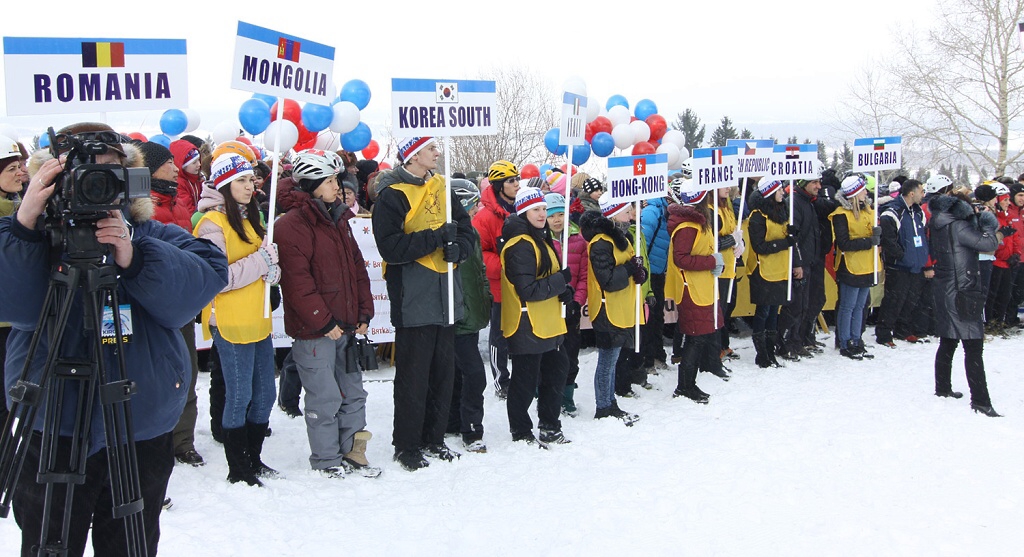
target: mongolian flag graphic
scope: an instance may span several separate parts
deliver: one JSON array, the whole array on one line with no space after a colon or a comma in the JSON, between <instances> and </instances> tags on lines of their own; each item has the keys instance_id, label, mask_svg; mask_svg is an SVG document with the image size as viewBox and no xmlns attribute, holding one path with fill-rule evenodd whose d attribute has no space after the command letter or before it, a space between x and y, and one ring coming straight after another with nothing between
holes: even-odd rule
<instances>
[{"instance_id":1,"label":"mongolian flag graphic","mask_svg":"<svg viewBox=\"0 0 1024 557\"><path fill-rule=\"evenodd\" d=\"M94 68L125 67L124 46L124 42L81 42L82 68Z\"/></svg>"},{"instance_id":2,"label":"mongolian flag graphic","mask_svg":"<svg viewBox=\"0 0 1024 557\"><path fill-rule=\"evenodd\" d=\"M299 61L301 42L287 39L283 37L278 39L278 47L277 58L287 60L298 63Z\"/></svg>"}]
</instances>

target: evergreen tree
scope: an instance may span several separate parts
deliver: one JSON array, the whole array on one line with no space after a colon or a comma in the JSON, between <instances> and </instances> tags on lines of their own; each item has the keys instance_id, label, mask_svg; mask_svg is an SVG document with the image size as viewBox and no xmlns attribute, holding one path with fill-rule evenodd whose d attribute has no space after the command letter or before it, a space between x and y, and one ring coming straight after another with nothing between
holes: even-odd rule
<instances>
[{"instance_id":1,"label":"evergreen tree","mask_svg":"<svg viewBox=\"0 0 1024 557\"><path fill-rule=\"evenodd\" d=\"M958 175L958 182L964 185L970 185L970 177L967 165L960 165L960 169Z\"/></svg>"},{"instance_id":2,"label":"evergreen tree","mask_svg":"<svg viewBox=\"0 0 1024 557\"><path fill-rule=\"evenodd\" d=\"M719 127L714 130L710 139L711 146L725 146L728 139L737 139L738 135L731 121L728 116L723 116Z\"/></svg>"},{"instance_id":3,"label":"evergreen tree","mask_svg":"<svg viewBox=\"0 0 1024 557\"><path fill-rule=\"evenodd\" d=\"M702 147L705 135L705 128L700 119L692 109L688 108L684 112L677 115L677 119L672 125L673 128L682 132L685 138L685 148L692 153L693 149Z\"/></svg>"},{"instance_id":4,"label":"evergreen tree","mask_svg":"<svg viewBox=\"0 0 1024 557\"><path fill-rule=\"evenodd\" d=\"M841 165L839 151L835 149L832 156L831 162L828 167L829 168L838 172L838 169Z\"/></svg>"},{"instance_id":5,"label":"evergreen tree","mask_svg":"<svg viewBox=\"0 0 1024 557\"><path fill-rule=\"evenodd\" d=\"M798 144L799 142L798 137L796 136L792 136L787 139L786 143L789 144Z\"/></svg>"},{"instance_id":6,"label":"evergreen tree","mask_svg":"<svg viewBox=\"0 0 1024 557\"><path fill-rule=\"evenodd\" d=\"M931 175L931 173L929 170L922 167L919 167L916 172L914 176L915 179L923 183L927 182Z\"/></svg>"},{"instance_id":7,"label":"evergreen tree","mask_svg":"<svg viewBox=\"0 0 1024 557\"><path fill-rule=\"evenodd\" d=\"M753 135L751 131L749 129L745 128L740 132L740 139L753 139Z\"/></svg>"},{"instance_id":8,"label":"evergreen tree","mask_svg":"<svg viewBox=\"0 0 1024 557\"><path fill-rule=\"evenodd\" d=\"M848 142L844 142L842 150L841 163L836 173L841 176L852 169L853 157L852 150Z\"/></svg>"},{"instance_id":9,"label":"evergreen tree","mask_svg":"<svg viewBox=\"0 0 1024 557\"><path fill-rule=\"evenodd\" d=\"M820 162L822 170L828 166L828 158L826 152L827 148L823 141L819 140L817 142L818 159Z\"/></svg>"}]
</instances>

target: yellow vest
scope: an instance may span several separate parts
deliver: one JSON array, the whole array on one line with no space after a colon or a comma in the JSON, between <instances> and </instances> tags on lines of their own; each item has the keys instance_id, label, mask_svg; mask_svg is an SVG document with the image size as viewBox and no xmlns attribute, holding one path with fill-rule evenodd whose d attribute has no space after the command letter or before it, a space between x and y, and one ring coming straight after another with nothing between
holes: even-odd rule
<instances>
[{"instance_id":1,"label":"yellow vest","mask_svg":"<svg viewBox=\"0 0 1024 557\"><path fill-rule=\"evenodd\" d=\"M535 241L527 235L520 235L513 238L506 243L500 255L502 273L501 278L502 303L501 308L501 323L503 336L507 338L513 336L518 329L523 312L526 312L534 335L544 340L567 333L565 320L561 318L560 302L557 297L539 301L527 301L524 307L513 285L506 276L505 253L508 248L521 241L525 241L533 247L537 261L539 262L541 253ZM537 274L539 280L560 271L560 264L558 256L550 246L545 243L545 247L552 262L551 272L543 275Z\"/></svg>"},{"instance_id":2,"label":"yellow vest","mask_svg":"<svg viewBox=\"0 0 1024 557\"><path fill-rule=\"evenodd\" d=\"M736 230L737 224L736 217L732 207L731 203L719 206L719 213L722 223L719 229L719 236L723 237L730 235ZM724 261L725 266L720 278L727 279L736 278L736 258L734 252L734 248L731 247L721 251Z\"/></svg>"},{"instance_id":3,"label":"yellow vest","mask_svg":"<svg viewBox=\"0 0 1024 557\"><path fill-rule=\"evenodd\" d=\"M747 275L752 275L757 268L761 278L768 282L775 282L786 281L790 273L788 250L784 250L771 254L760 254L753 251L749 236L749 226L750 218L743 222L744 233L747 240L747 247L748 255L746 259L746 265ZM755 210L750 214L758 213L762 215L766 222L766 241L783 240L787 235L787 223L777 223L768 218L766 214L759 210Z\"/></svg>"},{"instance_id":4,"label":"yellow vest","mask_svg":"<svg viewBox=\"0 0 1024 557\"><path fill-rule=\"evenodd\" d=\"M701 271L679 269L674 260L675 233L684 228L691 228L698 231L690 254L709 256L714 253L713 234L705 233L702 227L696 223L690 222L683 222L673 230L670 243L666 281L666 298L672 297L677 303L682 302L685 290L689 290L690 297L695 305L703 307L710 306L715 302L714 289L715 278L711 270Z\"/></svg>"},{"instance_id":5,"label":"yellow vest","mask_svg":"<svg viewBox=\"0 0 1024 557\"><path fill-rule=\"evenodd\" d=\"M211 313L216 313L216 325L221 336L226 340L234 344L247 344L261 341L270 335L272 328L272 319L263 317L265 281L261 278L240 288L218 294L202 311L202 328L204 340L209 340L211 336L209 326ZM203 222L208 220L221 228L224 233L227 259L229 264L255 253L260 248L258 243L252 244L245 242L231 227L225 214L220 212L211 210L206 212L195 226L196 233ZM243 220L243 226L248 238L257 239L258 235L247 220Z\"/></svg>"},{"instance_id":6,"label":"yellow vest","mask_svg":"<svg viewBox=\"0 0 1024 557\"><path fill-rule=\"evenodd\" d=\"M588 275L588 304L590 319L595 320L602 311L606 312L609 322L616 327L623 329L633 328L636 324L636 285L634 279L630 277L628 286L618 291L606 293L601 287L596 278L596 274L592 270ZM628 245L626 251L619 250L610 236L606 234L598 234L592 238L588 245L588 255L594 243L600 240L604 240L612 244L615 266L621 265L636 255L632 245ZM644 324L644 315L641 311L641 324Z\"/></svg>"},{"instance_id":7,"label":"yellow vest","mask_svg":"<svg viewBox=\"0 0 1024 557\"><path fill-rule=\"evenodd\" d=\"M445 211L445 198L446 190L443 176L435 174L421 187L406 183L393 184L390 187L403 193L408 201L410 208L406 216L403 231L409 233L427 230L436 230L447 222L447 215ZM447 273L447 263L443 258L443 250L439 248L434 251L417 259L416 262L437 273Z\"/></svg>"},{"instance_id":8,"label":"yellow vest","mask_svg":"<svg viewBox=\"0 0 1024 557\"><path fill-rule=\"evenodd\" d=\"M849 235L850 239L868 238L872 235L874 224L874 212L872 208L868 207L861 208L859 220L854 218L853 211L841 206L828 216L830 223L834 223L833 218L839 214L845 215L848 226ZM834 261L834 270L838 270L841 262L844 258L847 270L854 275L873 275L874 269L872 260L875 250L871 249L845 252L836 245L836 253ZM833 225L833 242L835 242L835 234ZM878 269L882 269L880 258Z\"/></svg>"}]
</instances>

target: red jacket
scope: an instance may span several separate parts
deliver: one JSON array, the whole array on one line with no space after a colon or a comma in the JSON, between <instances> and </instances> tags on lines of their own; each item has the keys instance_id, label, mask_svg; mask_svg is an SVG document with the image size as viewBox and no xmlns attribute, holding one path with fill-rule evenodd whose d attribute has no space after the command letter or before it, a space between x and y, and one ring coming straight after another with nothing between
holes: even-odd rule
<instances>
[{"instance_id":1,"label":"red jacket","mask_svg":"<svg viewBox=\"0 0 1024 557\"><path fill-rule=\"evenodd\" d=\"M197 210L197 205L200 198L203 186L203 181L201 175L191 175L184 171L185 161L192 150L198 151L193 144L185 140L176 140L170 144L169 148L173 156L174 163L178 170L177 184L178 188L176 203L188 212L190 218Z\"/></svg>"},{"instance_id":2,"label":"red jacket","mask_svg":"<svg viewBox=\"0 0 1024 557\"><path fill-rule=\"evenodd\" d=\"M175 224L192 233L192 216L196 209L189 210L178 202L178 194L173 195L161 192L173 191L177 186L173 182L153 179L151 185L150 196L153 202L153 215L152 219L167 224ZM160 187L161 182L166 187Z\"/></svg>"},{"instance_id":3,"label":"red jacket","mask_svg":"<svg viewBox=\"0 0 1024 557\"><path fill-rule=\"evenodd\" d=\"M995 253L996 260L993 263L994 266L1005 269L1009 268L1008 258L1012 255L1020 255L1022 241L1020 232L1004 237L1000 245L996 248ZM1010 212L996 211L994 213L998 220L1000 227L1012 225L1013 216Z\"/></svg>"},{"instance_id":4,"label":"red jacket","mask_svg":"<svg viewBox=\"0 0 1024 557\"><path fill-rule=\"evenodd\" d=\"M347 331L356 328L358 323L368 323L374 314L374 306L364 260L347 221L354 216L346 207L344 214L329 214L323 203L312 199L310 195L294 188L296 182L289 178L279 181L278 205L285 213L275 224L274 240L277 244L282 275L280 284L283 298L285 332L295 339L314 339L322 337L336 325Z\"/></svg>"},{"instance_id":5,"label":"red jacket","mask_svg":"<svg viewBox=\"0 0 1024 557\"><path fill-rule=\"evenodd\" d=\"M1024 210L1013 203L1011 197L1011 202L1008 207L1007 211L1010 218L1010 223L1018 232L1015 234L1018 247L1018 254L1024 256Z\"/></svg>"},{"instance_id":6,"label":"red jacket","mask_svg":"<svg viewBox=\"0 0 1024 557\"><path fill-rule=\"evenodd\" d=\"M493 299L497 303L501 303L501 271L500 254L498 248L498 240L501 236L503 224L509 213L498 202L492 187L487 186L482 189L481 196L482 207L472 220L472 224L479 234L486 272Z\"/></svg>"},{"instance_id":7,"label":"red jacket","mask_svg":"<svg viewBox=\"0 0 1024 557\"><path fill-rule=\"evenodd\" d=\"M570 227L568 262L572 280L569 285L574 289L574 300L582 306L587 305L589 259L588 254L588 243L579 232L575 224L569 222L565 224ZM561 244L560 237L553 240L560 259L561 257Z\"/></svg>"}]
</instances>

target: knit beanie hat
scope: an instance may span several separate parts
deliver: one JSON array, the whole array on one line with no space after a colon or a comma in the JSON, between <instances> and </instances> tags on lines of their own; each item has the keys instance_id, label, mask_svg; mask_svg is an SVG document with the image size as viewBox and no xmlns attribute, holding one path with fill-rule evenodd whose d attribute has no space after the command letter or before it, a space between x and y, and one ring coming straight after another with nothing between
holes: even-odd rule
<instances>
[{"instance_id":1,"label":"knit beanie hat","mask_svg":"<svg viewBox=\"0 0 1024 557\"><path fill-rule=\"evenodd\" d=\"M994 187L986 183L987 184L982 184L976 187L974 191L974 195L975 199L981 202L987 202L996 198L996 192Z\"/></svg>"},{"instance_id":2,"label":"knit beanie hat","mask_svg":"<svg viewBox=\"0 0 1024 557\"><path fill-rule=\"evenodd\" d=\"M629 203L623 202L617 200L613 201L611 197L611 192L606 191L600 196L599 201L600 208L603 216L607 218L611 218L620 213L624 210L629 207Z\"/></svg>"},{"instance_id":3,"label":"knit beanie hat","mask_svg":"<svg viewBox=\"0 0 1024 557\"><path fill-rule=\"evenodd\" d=\"M217 158L211 165L211 179L216 190L236 179L243 176L254 174L253 168L246 159L236 154L224 154Z\"/></svg>"},{"instance_id":4,"label":"knit beanie hat","mask_svg":"<svg viewBox=\"0 0 1024 557\"><path fill-rule=\"evenodd\" d=\"M565 212L565 198L561 194L552 192L545 195L544 200L547 205L547 213L549 217L555 214Z\"/></svg>"},{"instance_id":5,"label":"knit beanie hat","mask_svg":"<svg viewBox=\"0 0 1024 557\"><path fill-rule=\"evenodd\" d=\"M515 199L515 209L517 215L522 215L532 208L538 206L546 206L545 198L541 191L537 188L525 187L521 187L517 192Z\"/></svg>"},{"instance_id":6,"label":"knit beanie hat","mask_svg":"<svg viewBox=\"0 0 1024 557\"><path fill-rule=\"evenodd\" d=\"M1009 191L1011 196L1011 200L1019 193L1024 193L1024 184L1018 183L1009 186Z\"/></svg>"},{"instance_id":7,"label":"knit beanie hat","mask_svg":"<svg viewBox=\"0 0 1024 557\"><path fill-rule=\"evenodd\" d=\"M418 152L435 141L433 137L412 137L402 140L400 140L398 144L398 152L402 161L407 161Z\"/></svg>"},{"instance_id":8,"label":"knit beanie hat","mask_svg":"<svg viewBox=\"0 0 1024 557\"><path fill-rule=\"evenodd\" d=\"M603 189L600 181L594 178L588 178L583 182L582 189L584 192L589 194Z\"/></svg>"},{"instance_id":9,"label":"knit beanie hat","mask_svg":"<svg viewBox=\"0 0 1024 557\"><path fill-rule=\"evenodd\" d=\"M141 143L139 148L142 153L144 163L149 169L151 175L154 173L169 160L173 160L173 155L169 149L157 143L151 142Z\"/></svg>"},{"instance_id":10,"label":"knit beanie hat","mask_svg":"<svg viewBox=\"0 0 1024 557\"><path fill-rule=\"evenodd\" d=\"M776 191L783 187L783 182L775 178L769 176L765 176L760 179L758 183L758 190L762 196L762 197L766 199L774 195Z\"/></svg>"},{"instance_id":11,"label":"knit beanie hat","mask_svg":"<svg viewBox=\"0 0 1024 557\"><path fill-rule=\"evenodd\" d=\"M679 192L680 203L685 205L694 206L700 204L707 195L707 190L701 190L703 191L689 192Z\"/></svg>"},{"instance_id":12,"label":"knit beanie hat","mask_svg":"<svg viewBox=\"0 0 1024 557\"><path fill-rule=\"evenodd\" d=\"M547 183L551 192L558 193L564 196L566 192L566 175L560 171L552 170L548 170L545 176L545 180Z\"/></svg>"},{"instance_id":13,"label":"knit beanie hat","mask_svg":"<svg viewBox=\"0 0 1024 557\"><path fill-rule=\"evenodd\" d=\"M844 179L841 184L841 190L844 197L850 199L866 187L867 182L863 177L856 175L851 175Z\"/></svg>"}]
</instances>

